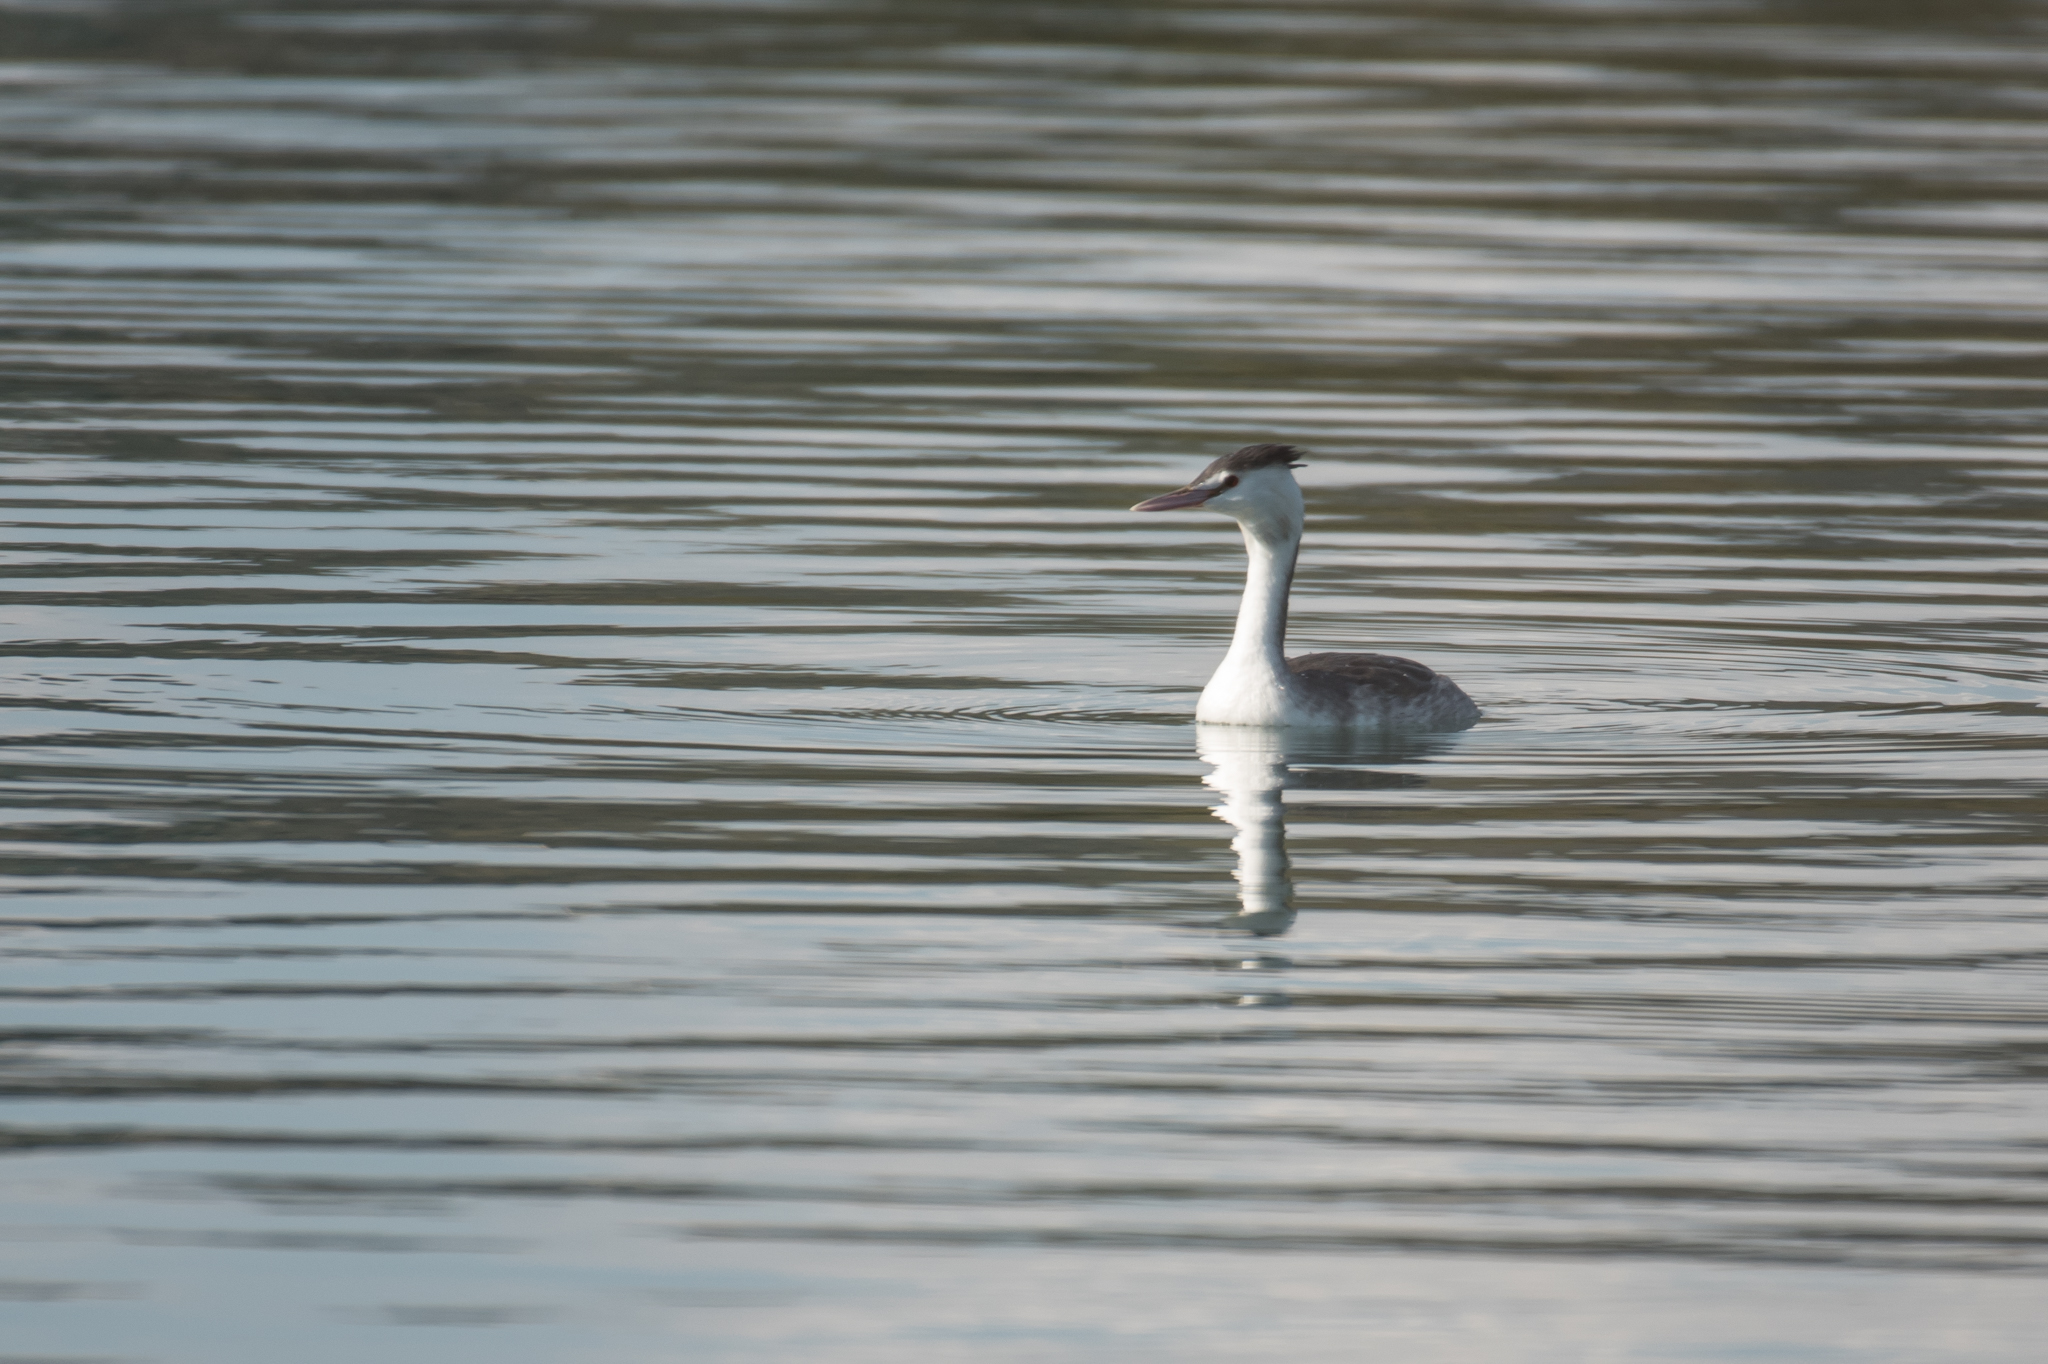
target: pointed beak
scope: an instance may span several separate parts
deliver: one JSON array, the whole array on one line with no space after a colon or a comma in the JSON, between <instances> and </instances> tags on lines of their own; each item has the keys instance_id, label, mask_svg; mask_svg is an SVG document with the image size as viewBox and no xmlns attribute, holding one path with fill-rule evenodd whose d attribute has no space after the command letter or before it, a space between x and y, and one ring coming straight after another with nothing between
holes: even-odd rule
<instances>
[{"instance_id":1,"label":"pointed beak","mask_svg":"<svg viewBox=\"0 0 2048 1364\"><path fill-rule=\"evenodd\" d=\"M1217 487L1201 488L1190 487L1173 491L1144 500L1132 507L1133 511L1147 512L1171 510L1199 506L1203 504L1223 489Z\"/></svg>"}]
</instances>

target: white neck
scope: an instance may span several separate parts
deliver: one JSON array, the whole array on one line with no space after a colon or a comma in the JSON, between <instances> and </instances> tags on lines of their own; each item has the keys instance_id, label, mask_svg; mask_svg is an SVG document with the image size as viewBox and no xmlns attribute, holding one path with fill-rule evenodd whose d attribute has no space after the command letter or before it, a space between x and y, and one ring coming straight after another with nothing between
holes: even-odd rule
<instances>
[{"instance_id":1,"label":"white neck","mask_svg":"<svg viewBox=\"0 0 2048 1364\"><path fill-rule=\"evenodd\" d=\"M1284 644L1290 588L1300 543L1298 536L1271 540L1262 538L1249 523L1243 527L1248 559L1246 581L1226 666L1246 667L1256 663L1277 675L1284 672Z\"/></svg>"},{"instance_id":2,"label":"white neck","mask_svg":"<svg viewBox=\"0 0 2048 1364\"><path fill-rule=\"evenodd\" d=\"M1246 583L1230 649L1203 694L1196 713L1199 721L1228 724L1284 724L1287 678L1284 648L1289 592L1301 540L1303 513L1300 491L1290 475L1280 469L1271 496L1231 513L1241 524L1248 555Z\"/></svg>"}]
</instances>

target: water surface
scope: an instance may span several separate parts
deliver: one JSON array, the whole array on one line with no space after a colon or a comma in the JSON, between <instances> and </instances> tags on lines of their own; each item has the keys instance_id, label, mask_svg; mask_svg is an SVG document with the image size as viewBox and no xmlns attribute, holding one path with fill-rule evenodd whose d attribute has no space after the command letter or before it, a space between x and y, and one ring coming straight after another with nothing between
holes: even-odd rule
<instances>
[{"instance_id":1,"label":"water surface","mask_svg":"<svg viewBox=\"0 0 2048 1364\"><path fill-rule=\"evenodd\" d=\"M2048 15L2036 4L1193 4L1011 6L772 4L0 5L0 449L8 462L5 1202L2 1359L247 1364L277 1360L1308 1360L1478 1364L1717 1359L2014 1362L2033 1358L2048 1251L2042 640L2048 541ZM1255 439L1307 445L1310 525L1291 642L1416 656L1458 679L1488 712L1468 733L1366 745L1217 743L1190 716L1229 629L1242 558L1227 522L1124 510Z\"/></svg>"}]
</instances>

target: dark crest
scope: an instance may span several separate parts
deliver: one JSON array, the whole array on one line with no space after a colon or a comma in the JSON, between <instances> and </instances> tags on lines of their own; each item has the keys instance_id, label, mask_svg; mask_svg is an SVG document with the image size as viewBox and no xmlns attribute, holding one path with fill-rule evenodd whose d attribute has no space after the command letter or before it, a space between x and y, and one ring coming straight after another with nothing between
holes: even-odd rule
<instances>
[{"instance_id":1,"label":"dark crest","mask_svg":"<svg viewBox=\"0 0 2048 1364\"><path fill-rule=\"evenodd\" d=\"M1294 468L1303 467L1299 459L1305 452L1294 446L1282 444L1256 444L1243 447L1212 462L1190 486L1199 486L1228 474L1241 474L1254 470L1276 466Z\"/></svg>"}]
</instances>

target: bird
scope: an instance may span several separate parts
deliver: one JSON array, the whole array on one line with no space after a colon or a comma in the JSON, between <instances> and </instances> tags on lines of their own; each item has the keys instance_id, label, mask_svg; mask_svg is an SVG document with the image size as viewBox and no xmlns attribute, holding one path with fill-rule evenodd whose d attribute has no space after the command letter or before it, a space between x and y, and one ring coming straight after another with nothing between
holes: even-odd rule
<instances>
[{"instance_id":1,"label":"bird","mask_svg":"<svg viewBox=\"0 0 2048 1364\"><path fill-rule=\"evenodd\" d=\"M1302 449L1287 444L1253 444L1214 460L1185 487L1138 502L1132 511L1155 512L1200 507L1223 513L1239 523L1248 553L1246 584L1229 650L1202 693L1195 716L1200 724L1339 730L1461 730L1477 722L1482 711L1458 685L1420 662L1382 654L1325 652L1286 658L1283 649L1290 589L1303 534L1304 498L1292 470L1301 467Z\"/></svg>"}]
</instances>

